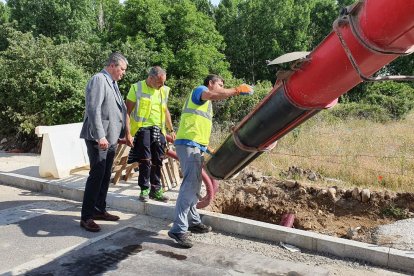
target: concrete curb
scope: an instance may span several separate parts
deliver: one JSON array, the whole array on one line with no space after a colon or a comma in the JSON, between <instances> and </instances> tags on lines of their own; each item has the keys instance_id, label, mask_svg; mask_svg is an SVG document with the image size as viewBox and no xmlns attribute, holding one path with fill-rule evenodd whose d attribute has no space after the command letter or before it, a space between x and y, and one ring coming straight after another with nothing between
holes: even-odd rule
<instances>
[{"instance_id":1,"label":"concrete curb","mask_svg":"<svg viewBox=\"0 0 414 276\"><path fill-rule=\"evenodd\" d=\"M237 217L200 210L204 222L210 225L217 230L273 242L281 242L294 245L301 248L321 253L326 253L343 258L351 258L366 261L372 264L394 269L402 270L410 273L414 273L414 251L406 251L338 238L320 234L271 224ZM31 190L37 192L42 192L71 200L82 201L83 195L83 188L71 186L62 182L57 183L53 181L12 173L0 173L0 183ZM109 206L131 212L150 216L158 218L173 220L174 216L174 206L170 204L151 201L146 203L140 202L137 196L130 196L109 192L108 191L107 202Z\"/></svg>"}]
</instances>

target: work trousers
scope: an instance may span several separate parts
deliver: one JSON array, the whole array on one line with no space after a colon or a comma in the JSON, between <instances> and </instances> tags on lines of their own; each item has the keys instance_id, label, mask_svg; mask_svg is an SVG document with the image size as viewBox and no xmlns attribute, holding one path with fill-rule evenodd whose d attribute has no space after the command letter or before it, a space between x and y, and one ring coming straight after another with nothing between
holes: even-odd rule
<instances>
[{"instance_id":1,"label":"work trousers","mask_svg":"<svg viewBox=\"0 0 414 276\"><path fill-rule=\"evenodd\" d=\"M183 145L176 145L176 150L180 163L181 168L183 175L183 180L179 192L175 208L175 215L173 225L170 231L173 233L185 233L188 229L189 226L193 226L201 223L201 219L199 214L196 209L196 205L200 197L200 193L202 181L202 173L203 157L202 152L199 148Z\"/></svg>"},{"instance_id":2,"label":"work trousers","mask_svg":"<svg viewBox=\"0 0 414 276\"><path fill-rule=\"evenodd\" d=\"M153 191L157 191L161 189L161 173L162 163L165 156L166 141L165 137L157 127L152 127L144 128L145 127L139 129L134 138L134 146L131 150L128 160L129 163L134 162L139 162L139 168L138 185L140 186L141 190L150 188Z\"/></svg>"}]
</instances>

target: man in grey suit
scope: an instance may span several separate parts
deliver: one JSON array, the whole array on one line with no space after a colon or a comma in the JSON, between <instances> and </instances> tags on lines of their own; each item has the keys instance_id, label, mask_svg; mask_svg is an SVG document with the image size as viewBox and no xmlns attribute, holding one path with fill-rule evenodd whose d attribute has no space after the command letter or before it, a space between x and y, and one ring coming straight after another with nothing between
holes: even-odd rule
<instances>
[{"instance_id":1,"label":"man in grey suit","mask_svg":"<svg viewBox=\"0 0 414 276\"><path fill-rule=\"evenodd\" d=\"M127 68L128 62L126 58L120 53L112 53L109 57L103 70L92 77L87 84L86 89L85 115L80 137L85 139L90 163L90 169L89 176L86 182L81 214L80 226L91 232L98 232L102 228L93 220L105 220L114 221L119 220L119 217L108 213L106 210L106 198L110 180L112 167L118 140L125 135L126 107L117 85L117 81L121 80Z\"/></svg>"}]
</instances>

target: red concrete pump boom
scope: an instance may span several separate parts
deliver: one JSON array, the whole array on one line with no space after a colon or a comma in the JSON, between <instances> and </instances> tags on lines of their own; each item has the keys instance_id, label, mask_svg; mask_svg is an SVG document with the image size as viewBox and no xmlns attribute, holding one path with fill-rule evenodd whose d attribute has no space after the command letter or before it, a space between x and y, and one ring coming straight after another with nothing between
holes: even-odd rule
<instances>
[{"instance_id":1,"label":"red concrete pump boom","mask_svg":"<svg viewBox=\"0 0 414 276\"><path fill-rule=\"evenodd\" d=\"M297 63L293 71L278 80L275 86L269 93L235 128L233 132L217 150L205 166L209 175L217 179L228 179L237 173L274 144L279 139L321 110L330 106L342 95L358 84L363 81L370 81L382 78L370 78L374 73L401 55L406 55L414 52L414 0L364 0L344 9L339 19L334 22L334 30L306 58ZM413 77L394 76L381 79L408 80L413 80Z\"/></svg>"}]
</instances>

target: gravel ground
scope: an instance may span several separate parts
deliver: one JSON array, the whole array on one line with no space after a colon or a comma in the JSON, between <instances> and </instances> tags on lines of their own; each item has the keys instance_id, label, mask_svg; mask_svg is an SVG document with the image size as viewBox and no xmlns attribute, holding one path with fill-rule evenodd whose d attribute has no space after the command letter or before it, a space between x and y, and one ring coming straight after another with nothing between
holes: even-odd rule
<instances>
[{"instance_id":1,"label":"gravel ground","mask_svg":"<svg viewBox=\"0 0 414 276\"><path fill-rule=\"evenodd\" d=\"M409 219L401 220L391 224L379 226L377 230L373 234L373 240L376 241L376 244L387 246L394 248L403 250L414 251L414 219L413 218Z\"/></svg>"},{"instance_id":2,"label":"gravel ground","mask_svg":"<svg viewBox=\"0 0 414 276\"><path fill-rule=\"evenodd\" d=\"M273 258L288 261L305 264L312 266L320 266L330 271L331 275L346 276L358 276L365 275L369 276L380 275L410 275L399 272L388 270L370 265L370 264L349 259L342 259L329 255L322 255L320 254L302 250L301 252L291 252L283 248L276 243L266 242L237 235L225 233L211 232L211 233L199 235L194 234L191 238L194 241L236 249L251 252Z\"/></svg>"}]
</instances>

